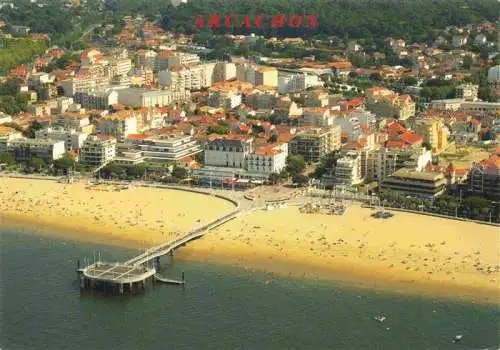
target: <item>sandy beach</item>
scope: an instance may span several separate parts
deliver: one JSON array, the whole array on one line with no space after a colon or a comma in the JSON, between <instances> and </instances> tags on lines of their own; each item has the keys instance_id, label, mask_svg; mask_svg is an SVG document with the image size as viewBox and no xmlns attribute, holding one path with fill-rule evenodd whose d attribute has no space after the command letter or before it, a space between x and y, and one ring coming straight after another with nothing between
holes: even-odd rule
<instances>
[{"instance_id":1,"label":"sandy beach","mask_svg":"<svg viewBox=\"0 0 500 350\"><path fill-rule=\"evenodd\" d=\"M372 211L352 204L344 215L310 214L300 213L298 207L288 207L271 211L259 210L229 223L189 245L177 254L182 258L212 261L229 261L241 267L262 269L282 275L299 276L316 279L333 279L368 287L414 292L420 294L430 293L496 303L500 292L498 279L499 271L500 230L496 227L400 212L394 212L394 217L387 219L376 219L371 217Z\"/></svg>"},{"instance_id":2,"label":"sandy beach","mask_svg":"<svg viewBox=\"0 0 500 350\"><path fill-rule=\"evenodd\" d=\"M500 230L496 227L413 214L397 212L390 219L376 219L371 217L372 211L352 204L344 215L311 214L301 213L297 206L266 211L259 209L221 226L176 252L176 258L227 264L244 268L263 270L270 273L269 283L280 276L294 276L316 279L334 280L362 286L422 294L439 295L474 300L478 302L497 303L500 290L499 277ZM129 243L137 247L142 247L162 243L179 234L232 210L233 206L229 202L209 196L180 191L139 187L119 192L89 189L82 183L68 185L50 181L0 178L0 218L41 226L48 226L76 232L72 239L106 240L110 244L122 245Z\"/></svg>"},{"instance_id":3,"label":"sandy beach","mask_svg":"<svg viewBox=\"0 0 500 350\"><path fill-rule=\"evenodd\" d=\"M148 247L156 244L163 243L234 209L230 202L210 196L183 191L138 187L116 192L116 186L98 186L91 189L84 183L63 184L54 181L18 179L0 177L0 222L3 217L12 221L23 222L27 224L35 224L39 227L48 226L76 232L71 238L106 241L110 244L125 245L133 247Z\"/></svg>"}]
</instances>

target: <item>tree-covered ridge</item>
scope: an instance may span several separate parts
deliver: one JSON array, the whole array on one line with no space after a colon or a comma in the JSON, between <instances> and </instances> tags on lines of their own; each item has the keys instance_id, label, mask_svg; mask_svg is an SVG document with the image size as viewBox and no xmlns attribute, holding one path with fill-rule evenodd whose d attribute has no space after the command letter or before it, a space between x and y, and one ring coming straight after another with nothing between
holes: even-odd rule
<instances>
[{"instance_id":1,"label":"tree-covered ridge","mask_svg":"<svg viewBox=\"0 0 500 350\"><path fill-rule=\"evenodd\" d=\"M168 18L164 22L166 29L181 30L190 33L194 30L192 25L194 16L199 14L203 16L216 12L221 15L232 14L254 16L261 13L270 15L281 14L289 15L294 14L302 15L311 14L318 17L318 25L316 30L298 31L287 29L278 32L271 30L258 31L255 27L252 31L259 34L310 35L318 34L343 36L345 32L352 38L359 38L393 36L402 37L412 40L424 40L433 33L434 29L441 29L452 25L461 26L471 23L478 23L485 20L495 21L500 9L500 3L495 0L450 0L446 1L430 0L360 0L356 1L348 0L265 0L245 1L223 0L193 0L176 8L169 6L165 14ZM245 29L235 28L233 33L244 33ZM220 28L218 32L227 32L227 28Z\"/></svg>"},{"instance_id":2,"label":"tree-covered ridge","mask_svg":"<svg viewBox=\"0 0 500 350\"><path fill-rule=\"evenodd\" d=\"M19 64L31 62L34 57L43 54L47 48L45 43L41 41L33 40L29 38L12 39L0 38L0 70L7 70Z\"/></svg>"}]
</instances>

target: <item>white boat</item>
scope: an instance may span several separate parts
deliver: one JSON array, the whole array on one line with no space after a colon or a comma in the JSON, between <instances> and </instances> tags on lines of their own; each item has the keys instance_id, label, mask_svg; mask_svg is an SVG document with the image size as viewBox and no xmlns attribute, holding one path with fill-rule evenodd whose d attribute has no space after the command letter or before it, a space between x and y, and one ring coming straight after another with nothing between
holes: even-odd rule
<instances>
[{"instance_id":1,"label":"white boat","mask_svg":"<svg viewBox=\"0 0 500 350\"><path fill-rule=\"evenodd\" d=\"M464 335L458 334L460 335L456 335L454 338L454 342L458 342L458 341L462 340L463 336Z\"/></svg>"},{"instance_id":2,"label":"white boat","mask_svg":"<svg viewBox=\"0 0 500 350\"><path fill-rule=\"evenodd\" d=\"M386 318L385 316L375 316L374 319L375 320L379 322L384 322Z\"/></svg>"}]
</instances>

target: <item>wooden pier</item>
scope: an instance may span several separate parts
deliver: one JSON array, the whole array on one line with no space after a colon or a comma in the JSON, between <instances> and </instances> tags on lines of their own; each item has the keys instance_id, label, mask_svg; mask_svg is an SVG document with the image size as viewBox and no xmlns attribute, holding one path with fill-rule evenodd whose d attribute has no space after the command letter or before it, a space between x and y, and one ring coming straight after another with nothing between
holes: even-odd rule
<instances>
[{"instance_id":1,"label":"wooden pier","mask_svg":"<svg viewBox=\"0 0 500 350\"><path fill-rule=\"evenodd\" d=\"M181 285L185 285L184 272L181 280L168 279L158 275L156 270L153 266L159 266L159 258L168 254L172 255L174 250L184 245L190 241L201 237L209 231L237 217L239 213L238 209L230 213L216 219L200 227L189 232L184 236L170 242L153 247L133 258L123 263L108 263L100 261L83 268L80 267L80 261L78 261L77 270L80 280L80 286L81 290L99 290L121 295L128 292L135 292L139 290L144 290L148 281L155 281L166 284Z\"/></svg>"}]
</instances>

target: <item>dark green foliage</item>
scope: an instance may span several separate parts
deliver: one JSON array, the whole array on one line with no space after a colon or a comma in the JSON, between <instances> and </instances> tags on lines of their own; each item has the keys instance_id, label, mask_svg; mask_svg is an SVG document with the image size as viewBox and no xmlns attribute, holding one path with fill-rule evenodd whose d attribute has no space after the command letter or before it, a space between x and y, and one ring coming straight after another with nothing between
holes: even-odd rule
<instances>
[{"instance_id":1,"label":"dark green foliage","mask_svg":"<svg viewBox=\"0 0 500 350\"><path fill-rule=\"evenodd\" d=\"M304 159L303 156L299 155L291 155L287 157L286 164L286 169L289 175L293 176L299 174L300 174L305 170L306 164Z\"/></svg>"},{"instance_id":2,"label":"dark green foliage","mask_svg":"<svg viewBox=\"0 0 500 350\"><path fill-rule=\"evenodd\" d=\"M247 2L230 0L199 0L189 2L176 8L169 5L161 14L168 17L167 29L174 30L182 27L187 34L196 30L192 27L194 15L199 14L206 17L209 13L217 12L222 15L229 13L254 17L258 13L274 14L281 13L286 15L293 14L312 14L318 17L318 25L315 30L269 29L259 30L252 27L252 32L259 34L291 36L334 35L341 35L345 33L345 37L350 39L361 38L372 38L388 36L397 36L415 40L433 40L435 35L433 29L438 28L444 28L450 25L462 25L487 20L494 21L500 10L499 3L494 0L456 0L444 1L422 0L409 1L389 0L361 0L357 1L345 0L293 0L285 1L281 0L251 1ZM244 29L234 27L231 32L237 34L246 33ZM222 33L228 32L227 28L220 28L217 32Z\"/></svg>"},{"instance_id":3,"label":"dark green foliage","mask_svg":"<svg viewBox=\"0 0 500 350\"><path fill-rule=\"evenodd\" d=\"M75 163L74 159L66 155L66 156L63 157L59 159L53 161L53 164L57 171L59 169L63 170L66 170L74 167L75 165Z\"/></svg>"},{"instance_id":4,"label":"dark green foliage","mask_svg":"<svg viewBox=\"0 0 500 350\"><path fill-rule=\"evenodd\" d=\"M19 93L22 82L19 78L11 78L4 83L0 84L0 111L10 115L15 115L21 112L26 109L27 103L27 97Z\"/></svg>"},{"instance_id":5,"label":"dark green foliage","mask_svg":"<svg viewBox=\"0 0 500 350\"><path fill-rule=\"evenodd\" d=\"M172 177L179 179L185 179L188 175L188 170L183 167L178 166L174 166L173 170L172 171Z\"/></svg>"},{"instance_id":6,"label":"dark green foliage","mask_svg":"<svg viewBox=\"0 0 500 350\"><path fill-rule=\"evenodd\" d=\"M13 154L10 152L0 152L0 164L5 164L10 165L15 164L15 162Z\"/></svg>"}]
</instances>

